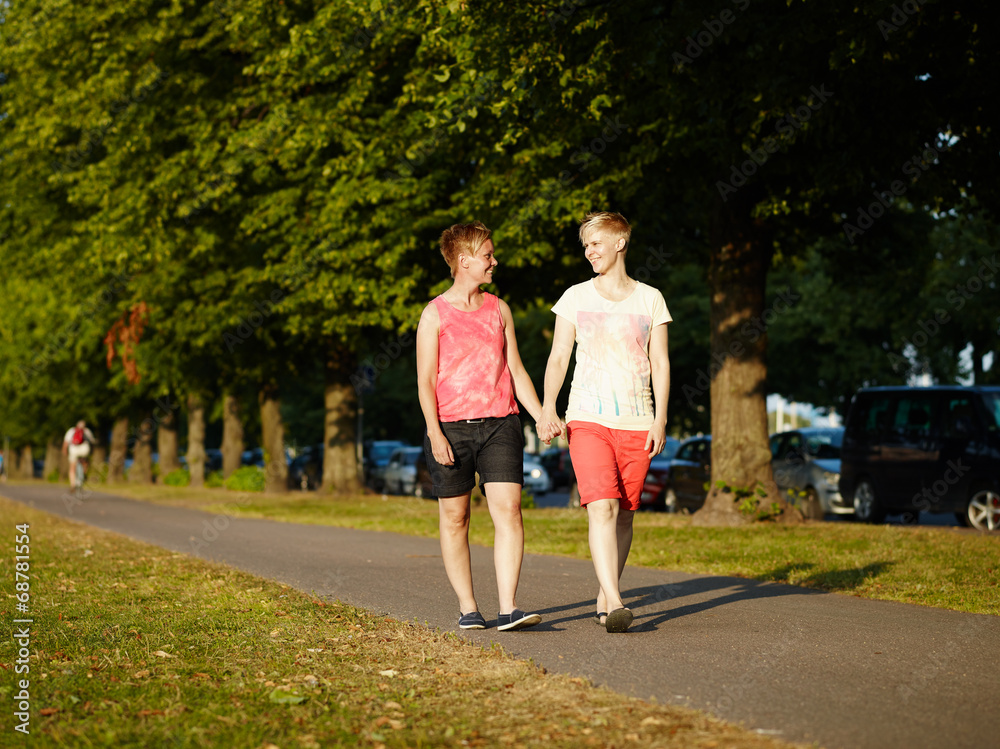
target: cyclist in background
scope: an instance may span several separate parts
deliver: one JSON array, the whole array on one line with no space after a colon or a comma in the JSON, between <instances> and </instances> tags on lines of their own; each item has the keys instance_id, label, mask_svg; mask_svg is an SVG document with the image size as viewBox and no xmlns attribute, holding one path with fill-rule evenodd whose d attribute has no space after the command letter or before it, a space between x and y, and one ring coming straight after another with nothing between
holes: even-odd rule
<instances>
[{"instance_id":1,"label":"cyclist in background","mask_svg":"<svg viewBox=\"0 0 1000 749\"><path fill-rule=\"evenodd\" d=\"M63 454L69 456L69 476L72 489L82 488L82 478L87 469L87 459L91 451L91 445L96 441L91 431L87 428L85 420L81 419L65 433L63 444ZM77 476L76 468L78 463L82 465L81 477Z\"/></svg>"}]
</instances>

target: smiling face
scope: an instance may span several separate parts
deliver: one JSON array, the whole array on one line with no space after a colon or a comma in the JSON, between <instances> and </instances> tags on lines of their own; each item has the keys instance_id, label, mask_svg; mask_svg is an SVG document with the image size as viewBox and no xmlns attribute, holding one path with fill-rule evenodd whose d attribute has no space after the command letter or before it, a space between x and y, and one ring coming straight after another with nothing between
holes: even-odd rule
<instances>
[{"instance_id":1,"label":"smiling face","mask_svg":"<svg viewBox=\"0 0 1000 749\"><path fill-rule=\"evenodd\" d=\"M599 229L592 229L584 235L583 242L585 256L590 262L595 273L605 273L617 263L625 246L625 240L620 238L616 240L612 233Z\"/></svg>"},{"instance_id":2,"label":"smiling face","mask_svg":"<svg viewBox=\"0 0 1000 749\"><path fill-rule=\"evenodd\" d=\"M493 279L493 272L498 263L495 257L495 249L492 240L487 239L472 256L466 256L468 259L468 269L470 274L477 279L479 283L491 283Z\"/></svg>"}]
</instances>

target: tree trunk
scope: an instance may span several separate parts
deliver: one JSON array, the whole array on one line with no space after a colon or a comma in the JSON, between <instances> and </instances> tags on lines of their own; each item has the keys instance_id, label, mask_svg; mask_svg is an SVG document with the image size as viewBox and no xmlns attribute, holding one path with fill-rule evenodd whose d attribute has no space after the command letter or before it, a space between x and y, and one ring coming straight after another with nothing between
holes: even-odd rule
<instances>
[{"instance_id":1,"label":"tree trunk","mask_svg":"<svg viewBox=\"0 0 1000 749\"><path fill-rule=\"evenodd\" d=\"M265 456L265 492L284 492L288 491L287 480L287 466L284 447L284 431L280 408L280 400L277 386L269 383L261 389L259 397L262 432L262 445Z\"/></svg>"},{"instance_id":2,"label":"tree trunk","mask_svg":"<svg viewBox=\"0 0 1000 749\"><path fill-rule=\"evenodd\" d=\"M359 462L356 445L357 395L350 379L354 371L356 360L354 356L338 349L331 342L325 369L325 414L323 468L322 486L325 491L338 494L352 494L361 492L362 484L359 474Z\"/></svg>"},{"instance_id":3,"label":"tree trunk","mask_svg":"<svg viewBox=\"0 0 1000 749\"><path fill-rule=\"evenodd\" d=\"M178 446L177 411L169 410L160 418L157 428L157 447L161 477L181 467L178 457Z\"/></svg>"},{"instance_id":4,"label":"tree trunk","mask_svg":"<svg viewBox=\"0 0 1000 749\"><path fill-rule=\"evenodd\" d=\"M240 467L242 454L244 447L244 438L243 427L240 412L240 403L237 396L227 393L224 397L223 420L223 436L221 450L223 458L223 477L227 478Z\"/></svg>"},{"instance_id":5,"label":"tree trunk","mask_svg":"<svg viewBox=\"0 0 1000 749\"><path fill-rule=\"evenodd\" d=\"M104 445L93 445L89 461L90 465L87 479L89 483L99 482L100 483L106 482L109 470L109 466L107 460L107 447Z\"/></svg>"},{"instance_id":6,"label":"tree trunk","mask_svg":"<svg viewBox=\"0 0 1000 749\"><path fill-rule=\"evenodd\" d=\"M33 451L31 445L26 445L21 450L18 465L18 477L26 479L34 478L34 470Z\"/></svg>"},{"instance_id":7,"label":"tree trunk","mask_svg":"<svg viewBox=\"0 0 1000 749\"><path fill-rule=\"evenodd\" d=\"M109 460L109 470L108 477L110 482L120 482L124 480L124 468L128 446L128 429L129 419L125 417L120 417L115 420L112 430Z\"/></svg>"},{"instance_id":8,"label":"tree trunk","mask_svg":"<svg viewBox=\"0 0 1000 749\"><path fill-rule=\"evenodd\" d=\"M714 241L709 273L710 290L711 360L709 365L712 439L710 488L704 506L694 514L692 524L699 526L739 526L766 517L777 517L786 522L802 521L801 514L785 502L773 479L766 412L766 327L774 321L775 310L764 311L766 276L770 258L770 243L751 231L736 231Z\"/></svg>"},{"instance_id":9,"label":"tree trunk","mask_svg":"<svg viewBox=\"0 0 1000 749\"><path fill-rule=\"evenodd\" d=\"M206 456L204 443L205 435L205 410L199 395L189 394L187 403L188 411L188 448L186 454L191 486L204 486L205 460Z\"/></svg>"},{"instance_id":10,"label":"tree trunk","mask_svg":"<svg viewBox=\"0 0 1000 749\"><path fill-rule=\"evenodd\" d=\"M44 460L43 477L46 480L55 473L62 479L68 478L68 462L61 452L62 448L62 443L61 436L50 440L46 447L46 451Z\"/></svg>"},{"instance_id":11,"label":"tree trunk","mask_svg":"<svg viewBox=\"0 0 1000 749\"><path fill-rule=\"evenodd\" d=\"M128 479L130 483L152 484L153 480L152 469L152 443L154 424L152 418L147 418L141 423L134 436L133 449L133 464L129 470Z\"/></svg>"}]
</instances>

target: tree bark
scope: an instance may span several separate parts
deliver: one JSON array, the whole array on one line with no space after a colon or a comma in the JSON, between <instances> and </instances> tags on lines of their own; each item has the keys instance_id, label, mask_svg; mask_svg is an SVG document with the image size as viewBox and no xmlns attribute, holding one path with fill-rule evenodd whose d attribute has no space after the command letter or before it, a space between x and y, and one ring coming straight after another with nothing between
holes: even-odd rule
<instances>
[{"instance_id":1,"label":"tree bark","mask_svg":"<svg viewBox=\"0 0 1000 749\"><path fill-rule=\"evenodd\" d=\"M21 478L29 479L34 477L33 449L31 445L26 445L21 449L19 458L17 475Z\"/></svg>"},{"instance_id":2,"label":"tree bark","mask_svg":"<svg viewBox=\"0 0 1000 749\"><path fill-rule=\"evenodd\" d=\"M188 448L186 454L191 486L204 486L205 462L206 456L204 443L205 437L205 411L200 395L190 394L187 401L188 415Z\"/></svg>"},{"instance_id":3,"label":"tree bark","mask_svg":"<svg viewBox=\"0 0 1000 749\"><path fill-rule=\"evenodd\" d=\"M356 365L356 356L338 349L331 342L325 367L325 409L323 474L322 487L324 491L339 494L358 494L362 488L356 443L357 431L357 394L350 380Z\"/></svg>"},{"instance_id":4,"label":"tree bark","mask_svg":"<svg viewBox=\"0 0 1000 749\"><path fill-rule=\"evenodd\" d=\"M756 232L752 225L741 231L730 223L728 236L715 238L709 269L710 294L711 358L709 366L712 435L710 488L704 506L693 515L692 524L698 526L737 526L755 522L763 514L772 515L784 522L802 522L801 514L785 502L773 479L766 412L766 366L767 327L773 320L775 311L764 311L766 276L770 260L770 242ZM777 513L770 512L776 505Z\"/></svg>"},{"instance_id":5,"label":"tree bark","mask_svg":"<svg viewBox=\"0 0 1000 749\"><path fill-rule=\"evenodd\" d=\"M128 443L128 430L129 418L120 416L114 423L112 430L109 460L109 472L108 477L110 482L122 482L124 478L124 466L127 455Z\"/></svg>"},{"instance_id":6,"label":"tree bark","mask_svg":"<svg viewBox=\"0 0 1000 749\"><path fill-rule=\"evenodd\" d=\"M223 420L223 436L221 450L223 458L223 477L227 478L240 467L242 454L244 447L244 435L241 417L240 403L237 396L227 393L224 397Z\"/></svg>"},{"instance_id":7,"label":"tree bark","mask_svg":"<svg viewBox=\"0 0 1000 749\"><path fill-rule=\"evenodd\" d=\"M178 457L178 446L177 411L169 410L159 419L157 427L157 447L161 477L181 467Z\"/></svg>"},{"instance_id":8,"label":"tree bark","mask_svg":"<svg viewBox=\"0 0 1000 749\"><path fill-rule=\"evenodd\" d=\"M287 480L287 466L284 447L284 429L280 409L279 391L276 385L268 384L261 389L259 397L262 432L262 444L265 455L265 492L284 492L288 491Z\"/></svg>"},{"instance_id":9,"label":"tree bark","mask_svg":"<svg viewBox=\"0 0 1000 749\"><path fill-rule=\"evenodd\" d=\"M51 438L47 446L44 460L43 477L46 481L53 473L57 473L60 479L64 480L68 478L68 462L65 456L61 454L62 446L62 436Z\"/></svg>"},{"instance_id":10,"label":"tree bark","mask_svg":"<svg viewBox=\"0 0 1000 749\"><path fill-rule=\"evenodd\" d=\"M152 442L154 427L154 421L150 418L144 419L135 431L133 446L133 464L129 470L128 479L130 483L152 484L153 480L152 469Z\"/></svg>"},{"instance_id":11,"label":"tree bark","mask_svg":"<svg viewBox=\"0 0 1000 749\"><path fill-rule=\"evenodd\" d=\"M104 444L92 446L92 450L89 461L90 465L87 479L89 483L98 482L105 482L107 479L109 468L107 461L107 448Z\"/></svg>"}]
</instances>

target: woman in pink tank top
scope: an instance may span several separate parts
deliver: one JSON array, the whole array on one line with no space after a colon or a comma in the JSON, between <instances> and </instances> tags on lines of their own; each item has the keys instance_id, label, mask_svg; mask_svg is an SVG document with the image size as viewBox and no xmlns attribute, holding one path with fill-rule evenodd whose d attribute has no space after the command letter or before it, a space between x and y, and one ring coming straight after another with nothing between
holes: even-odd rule
<instances>
[{"instance_id":1,"label":"woman in pink tank top","mask_svg":"<svg viewBox=\"0 0 1000 749\"><path fill-rule=\"evenodd\" d=\"M453 285L424 308L417 331L417 363L419 398L427 429L423 447L439 505L440 540L446 572L459 600L459 626L464 629L481 629L487 626L474 595L468 539L471 494L478 474L495 528L494 554L499 602L497 626L500 630L518 630L539 623L542 617L517 609L515 598L523 555L523 528L520 505L523 476L523 444L515 394L535 421L541 439L551 440L553 424L539 424L542 406L518 353L511 311L505 302L479 288L492 281L497 264L489 229L479 222L451 227L441 235L441 251L454 279Z\"/></svg>"}]
</instances>

